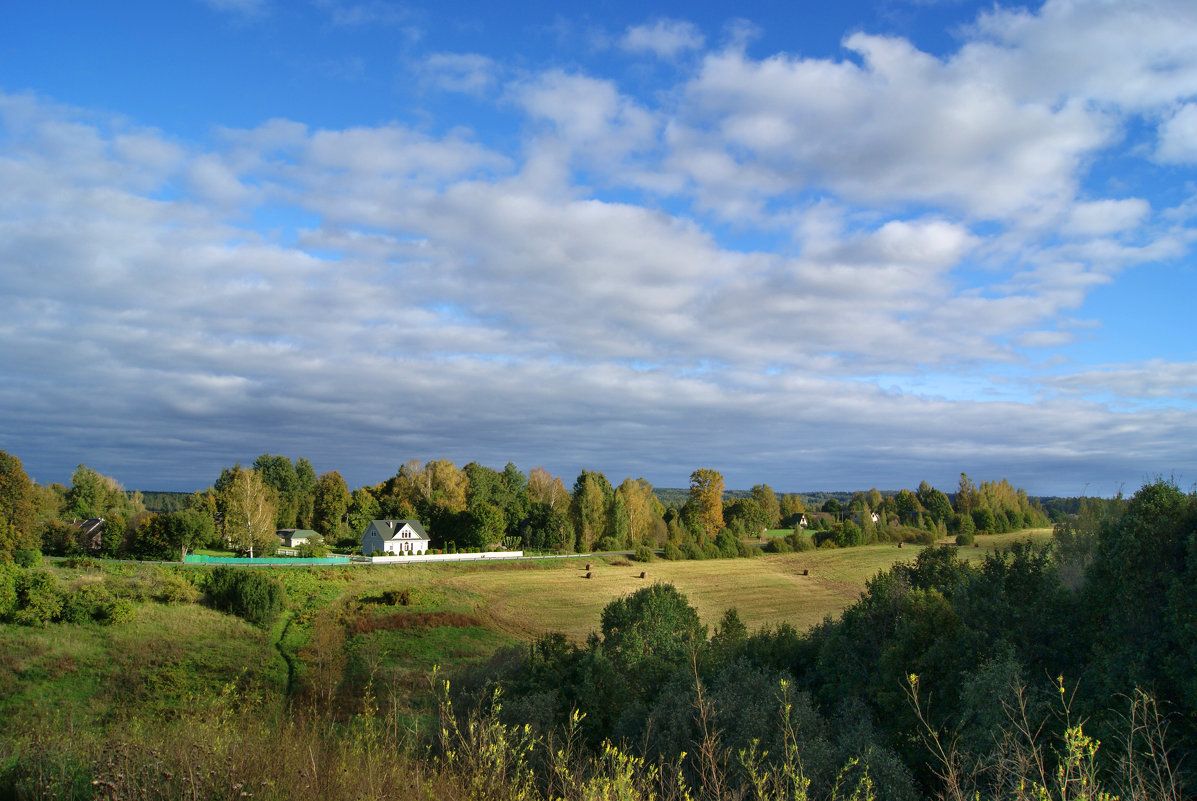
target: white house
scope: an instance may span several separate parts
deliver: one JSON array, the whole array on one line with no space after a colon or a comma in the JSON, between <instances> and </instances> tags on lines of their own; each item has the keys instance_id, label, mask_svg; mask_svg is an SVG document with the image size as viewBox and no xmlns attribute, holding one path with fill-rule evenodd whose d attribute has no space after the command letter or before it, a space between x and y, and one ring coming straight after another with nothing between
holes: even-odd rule
<instances>
[{"instance_id":1,"label":"white house","mask_svg":"<svg viewBox=\"0 0 1197 801\"><path fill-rule=\"evenodd\" d=\"M430 538L418 520L372 520L362 535L362 551L365 556L376 553L397 555L410 554L425 554L429 550Z\"/></svg>"}]
</instances>

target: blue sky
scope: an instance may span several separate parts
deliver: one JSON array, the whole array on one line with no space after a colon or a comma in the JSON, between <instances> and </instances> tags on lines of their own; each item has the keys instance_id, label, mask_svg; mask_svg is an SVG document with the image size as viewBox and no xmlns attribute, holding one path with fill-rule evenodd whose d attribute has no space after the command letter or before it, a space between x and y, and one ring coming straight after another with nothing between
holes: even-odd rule
<instances>
[{"instance_id":1,"label":"blue sky","mask_svg":"<svg viewBox=\"0 0 1197 801\"><path fill-rule=\"evenodd\" d=\"M1185 2L746 2L731 10L689 3L406 3L377 0L105 2L9 3L0 23L0 442L39 482L65 481L80 461L141 489L201 489L226 465L268 452L304 457L358 485L383 480L410 458L544 467L570 481L583 468L680 487L697 466L722 470L732 488L766 482L782 491L955 485L957 475L1009 480L1035 494L1109 494L1164 474L1188 489L1197 479L1197 327L1192 322L1197 201L1197 7Z\"/></svg>"}]
</instances>

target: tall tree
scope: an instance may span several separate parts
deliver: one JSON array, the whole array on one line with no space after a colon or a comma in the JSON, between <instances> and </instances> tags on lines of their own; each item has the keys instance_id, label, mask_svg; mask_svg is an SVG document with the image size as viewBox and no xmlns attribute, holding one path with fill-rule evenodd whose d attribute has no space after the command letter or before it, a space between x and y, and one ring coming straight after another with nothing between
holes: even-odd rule
<instances>
[{"instance_id":1,"label":"tall tree","mask_svg":"<svg viewBox=\"0 0 1197 801\"><path fill-rule=\"evenodd\" d=\"M724 478L720 473L712 469L702 468L694 471L690 478L689 500L694 505L700 526L707 536L713 536L724 527L722 498L724 487Z\"/></svg>"},{"instance_id":2,"label":"tall tree","mask_svg":"<svg viewBox=\"0 0 1197 801\"><path fill-rule=\"evenodd\" d=\"M565 488L561 478L552 476L547 470L539 466L532 469L529 473L527 486L530 503L546 503L556 512L563 515L568 513L570 501L570 494Z\"/></svg>"},{"instance_id":3,"label":"tall tree","mask_svg":"<svg viewBox=\"0 0 1197 801\"><path fill-rule=\"evenodd\" d=\"M967 474L962 472L959 479L955 500L956 510L959 514L969 515L976 506L978 499L978 494L974 484Z\"/></svg>"},{"instance_id":4,"label":"tall tree","mask_svg":"<svg viewBox=\"0 0 1197 801\"><path fill-rule=\"evenodd\" d=\"M628 527L628 537L632 546L641 542L653 531L654 521L663 515L664 509L654 493L652 485L644 478L635 479L627 478L615 491L616 497L621 498L627 515Z\"/></svg>"},{"instance_id":5,"label":"tall tree","mask_svg":"<svg viewBox=\"0 0 1197 801\"><path fill-rule=\"evenodd\" d=\"M248 552L251 558L256 554L261 555L263 551L272 552L277 542L275 522L275 510L272 502L270 489L256 470L247 470L235 466L228 480L218 492L217 499L221 512L224 535L229 544Z\"/></svg>"},{"instance_id":6,"label":"tall tree","mask_svg":"<svg viewBox=\"0 0 1197 801\"><path fill-rule=\"evenodd\" d=\"M765 517L765 521L768 528L776 528L779 524L781 517L780 503L774 490L767 484L759 484L752 487L751 496L756 502Z\"/></svg>"},{"instance_id":7,"label":"tall tree","mask_svg":"<svg viewBox=\"0 0 1197 801\"><path fill-rule=\"evenodd\" d=\"M351 496L347 486L339 471L330 471L320 476L315 485L312 524L314 529L324 537L331 540L337 538L341 533L343 522L350 504Z\"/></svg>"},{"instance_id":8,"label":"tall tree","mask_svg":"<svg viewBox=\"0 0 1197 801\"><path fill-rule=\"evenodd\" d=\"M609 482L601 472L588 471L584 469L575 482L570 507L570 518L576 538L576 547L579 552L587 552L593 549L596 544L610 533L610 516L614 492Z\"/></svg>"},{"instance_id":9,"label":"tall tree","mask_svg":"<svg viewBox=\"0 0 1197 801\"><path fill-rule=\"evenodd\" d=\"M37 526L37 493L34 485L25 472L20 459L0 450L0 555L24 548L35 549L41 546Z\"/></svg>"}]
</instances>

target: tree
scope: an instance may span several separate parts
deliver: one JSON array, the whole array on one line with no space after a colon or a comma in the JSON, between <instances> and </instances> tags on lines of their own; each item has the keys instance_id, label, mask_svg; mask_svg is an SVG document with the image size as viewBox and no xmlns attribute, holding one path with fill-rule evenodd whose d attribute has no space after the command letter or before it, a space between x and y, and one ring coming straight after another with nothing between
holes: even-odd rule
<instances>
[{"instance_id":1,"label":"tree","mask_svg":"<svg viewBox=\"0 0 1197 801\"><path fill-rule=\"evenodd\" d=\"M971 514L971 512L976 505L978 498L978 494L972 481L965 472L961 472L955 499L956 511L963 514Z\"/></svg>"},{"instance_id":2,"label":"tree","mask_svg":"<svg viewBox=\"0 0 1197 801\"><path fill-rule=\"evenodd\" d=\"M768 528L767 517L754 498L737 498L730 501L724 506L724 519L728 526L734 525L737 521L741 523L745 534L755 538L761 536L763 530Z\"/></svg>"},{"instance_id":3,"label":"tree","mask_svg":"<svg viewBox=\"0 0 1197 801\"><path fill-rule=\"evenodd\" d=\"M378 518L380 513L379 501L368 488L363 487L353 491L347 510L348 524L352 532L359 535L363 533L371 521Z\"/></svg>"},{"instance_id":4,"label":"tree","mask_svg":"<svg viewBox=\"0 0 1197 801\"><path fill-rule=\"evenodd\" d=\"M315 485L312 525L315 530L327 539L336 539L341 532L342 524L350 506L351 496L345 481L337 471L330 471L320 476Z\"/></svg>"},{"instance_id":5,"label":"tree","mask_svg":"<svg viewBox=\"0 0 1197 801\"><path fill-rule=\"evenodd\" d=\"M40 538L36 527L37 519L37 496L34 484L27 476L19 459L0 450L0 558L19 549L40 549Z\"/></svg>"},{"instance_id":6,"label":"tree","mask_svg":"<svg viewBox=\"0 0 1197 801\"><path fill-rule=\"evenodd\" d=\"M654 493L652 485L644 478L635 479L627 478L615 491L616 498L621 498L626 511L628 528L626 533L630 544L634 545L644 541L652 532L655 520L661 517L664 510Z\"/></svg>"},{"instance_id":7,"label":"tree","mask_svg":"<svg viewBox=\"0 0 1197 801\"><path fill-rule=\"evenodd\" d=\"M947 521L951 516L953 511L949 500L946 494L939 490L932 487L924 480L920 484L916 494L917 500L931 518L938 523Z\"/></svg>"},{"instance_id":8,"label":"tree","mask_svg":"<svg viewBox=\"0 0 1197 801\"><path fill-rule=\"evenodd\" d=\"M694 505L699 525L707 536L713 536L724 527L723 512L723 501L724 479L720 473L712 469L703 468L694 471L690 477L689 499Z\"/></svg>"},{"instance_id":9,"label":"tree","mask_svg":"<svg viewBox=\"0 0 1197 801\"><path fill-rule=\"evenodd\" d=\"M768 484L759 484L752 487L751 492L751 497L757 504L764 515L766 527L775 528L779 525L781 518L781 506L776 494Z\"/></svg>"},{"instance_id":10,"label":"tree","mask_svg":"<svg viewBox=\"0 0 1197 801\"><path fill-rule=\"evenodd\" d=\"M275 523L275 511L268 488L257 471L243 469L238 466L231 471L229 480L218 492L217 499L221 512L224 535L229 544L248 552L251 559L256 552L272 551L277 542Z\"/></svg>"},{"instance_id":11,"label":"tree","mask_svg":"<svg viewBox=\"0 0 1197 801\"><path fill-rule=\"evenodd\" d=\"M909 525L913 524L917 522L921 507L917 499L916 495L909 490L903 489L894 497L895 510L901 523Z\"/></svg>"},{"instance_id":12,"label":"tree","mask_svg":"<svg viewBox=\"0 0 1197 801\"><path fill-rule=\"evenodd\" d=\"M570 501L570 496L561 479L550 474L542 467L532 468L528 475L527 488L530 503L546 503L556 512L563 515L567 514Z\"/></svg>"},{"instance_id":13,"label":"tree","mask_svg":"<svg viewBox=\"0 0 1197 801\"><path fill-rule=\"evenodd\" d=\"M575 534L577 551L585 553L591 551L596 544L610 533L610 514L613 501L614 492L609 482L601 472L588 471L584 469L575 481L570 508L570 518Z\"/></svg>"}]
</instances>

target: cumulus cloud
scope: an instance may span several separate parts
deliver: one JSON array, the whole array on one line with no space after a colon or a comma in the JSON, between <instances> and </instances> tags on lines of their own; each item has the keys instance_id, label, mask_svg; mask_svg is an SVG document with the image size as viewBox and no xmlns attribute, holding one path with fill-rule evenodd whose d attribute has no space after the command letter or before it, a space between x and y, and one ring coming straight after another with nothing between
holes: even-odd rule
<instances>
[{"instance_id":1,"label":"cumulus cloud","mask_svg":"<svg viewBox=\"0 0 1197 801\"><path fill-rule=\"evenodd\" d=\"M1061 357L1086 322L1085 298L1136 264L1188 254L1191 219L1142 188L1104 192L1087 172L1101 156L1190 164L1191 34L1153 23L1137 4L1047 2L1039 12L997 10L982 17L957 52L934 57L901 38L853 33L841 59L749 55L740 42L703 54L667 92L637 96L614 79L552 66L518 73L482 54L433 53L419 61L418 77L441 89L493 98L523 137L512 147L453 124L420 128L396 121L336 128L277 118L246 129L220 128L203 144L24 94L0 97L0 336L0 402L6 446L33 466L87 463L115 474L121 451L186 453L175 468L140 473L180 488L266 450L306 456L360 483L382 479L409 457L542 464L570 476L584 465L679 486L697 465L725 470L733 487L767 480L779 489L950 482L961 469L1067 492L1055 477L1062 469L1101 480L1192 467L1194 365L1156 360L1097 367L1069 364L1048 376L1027 368L1028 358ZM706 46L690 24L663 20L628 30L620 46L668 59ZM878 376L968 380L981 389L957 398L890 388ZM1161 125L1154 151L1123 146L1130 121ZM1020 403L993 372L1016 376L1035 403ZM1126 60L1119 75L1089 55L1099 47ZM372 6L334 3L335 13L366 19Z\"/></svg>"}]
</instances>

